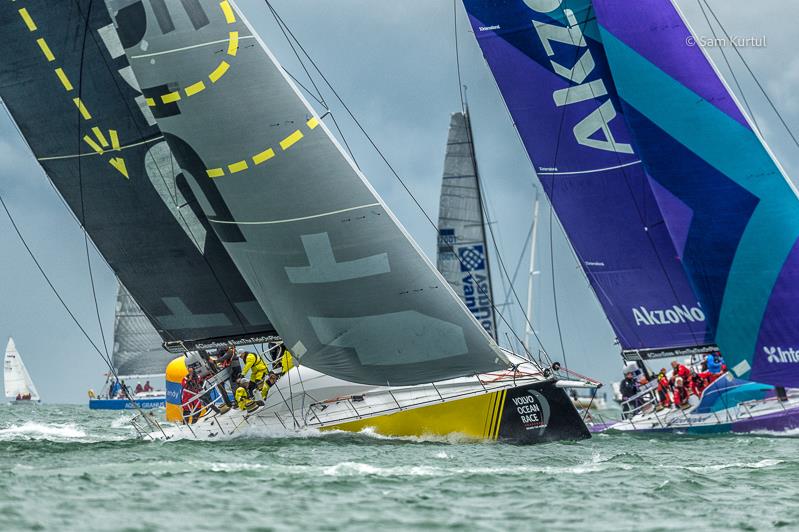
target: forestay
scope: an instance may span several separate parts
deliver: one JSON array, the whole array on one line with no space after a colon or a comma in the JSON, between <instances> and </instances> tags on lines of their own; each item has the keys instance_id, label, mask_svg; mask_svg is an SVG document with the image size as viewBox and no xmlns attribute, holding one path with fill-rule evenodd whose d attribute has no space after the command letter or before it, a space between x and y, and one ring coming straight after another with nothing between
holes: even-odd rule
<instances>
[{"instance_id":1,"label":"forestay","mask_svg":"<svg viewBox=\"0 0 799 532\"><path fill-rule=\"evenodd\" d=\"M589 0L463 0L477 38L536 171L586 275L624 350L667 350L712 342L713 327L692 289L662 217L624 118L600 39Z\"/></svg>"},{"instance_id":2,"label":"forestay","mask_svg":"<svg viewBox=\"0 0 799 532\"><path fill-rule=\"evenodd\" d=\"M799 245L799 201L792 185L699 45L672 2L665 0L626 2L595 0L598 22L624 112L647 170L656 181L657 200L710 320L717 325L716 340L735 375L760 382L788 386L799 386Z\"/></svg>"},{"instance_id":3,"label":"forestay","mask_svg":"<svg viewBox=\"0 0 799 532\"><path fill-rule=\"evenodd\" d=\"M37 401L41 399L19 353L16 348L13 338L9 338L4 357L4 383L5 397L13 399L19 396L26 396L30 395L30 400Z\"/></svg>"},{"instance_id":4,"label":"forestay","mask_svg":"<svg viewBox=\"0 0 799 532\"><path fill-rule=\"evenodd\" d=\"M107 0L124 42L134 72L175 155L188 176L204 211L232 258L288 346L302 363L322 372L351 381L375 384L414 384L497 369L507 365L498 348L402 228L339 145L232 3L211 1L157 3L126 0Z\"/></svg>"},{"instance_id":5,"label":"forestay","mask_svg":"<svg viewBox=\"0 0 799 532\"><path fill-rule=\"evenodd\" d=\"M449 129L440 198L437 265L438 269L485 330L496 340L496 322L492 305L492 291L480 185L478 176L473 144L473 138L469 119L466 114L459 112L452 115Z\"/></svg>"},{"instance_id":6,"label":"forestay","mask_svg":"<svg viewBox=\"0 0 799 532\"><path fill-rule=\"evenodd\" d=\"M161 339L139 306L127 290L120 284L118 290L114 329L114 345L112 355L112 364L118 376L164 374L168 363L175 357L163 348Z\"/></svg>"},{"instance_id":7,"label":"forestay","mask_svg":"<svg viewBox=\"0 0 799 532\"><path fill-rule=\"evenodd\" d=\"M184 170L174 159L130 69L122 47L137 38L129 33L117 34L103 2L86 0L0 2L0 94L35 156L97 248L166 341L273 335L273 328L207 222ZM218 215L225 212L217 203Z\"/></svg>"}]
</instances>

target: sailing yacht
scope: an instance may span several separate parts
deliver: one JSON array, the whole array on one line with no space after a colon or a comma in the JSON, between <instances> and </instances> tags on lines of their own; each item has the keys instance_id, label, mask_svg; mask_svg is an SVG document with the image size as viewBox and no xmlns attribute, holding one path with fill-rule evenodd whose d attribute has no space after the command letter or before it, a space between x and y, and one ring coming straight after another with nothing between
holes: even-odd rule
<instances>
[{"instance_id":1,"label":"sailing yacht","mask_svg":"<svg viewBox=\"0 0 799 532\"><path fill-rule=\"evenodd\" d=\"M389 435L460 434L527 443L589 437L587 429L561 387L553 367L519 357L499 347L420 250L327 128L326 115L317 113L231 1L174 2L156 9L148 3L120 0L95 3L33 1L2 6L0 38L7 47L0 64L0 94L47 174L98 248L171 351L193 354L176 362L179 366L221 346L284 343L297 364L273 386L258 411L206 415L192 425L162 426L144 415L149 437L215 437L254 425L269 431L296 431L307 427L358 431L367 428ZM209 378L205 385L218 386L225 378L224 370Z\"/></svg>"},{"instance_id":2,"label":"sailing yacht","mask_svg":"<svg viewBox=\"0 0 799 532\"><path fill-rule=\"evenodd\" d=\"M113 371L106 376L106 381L99 395L95 396L90 391L89 408L117 410L139 408L144 409L165 407L165 370L168 364L174 357L162 347L163 341L128 291L120 283L118 290L115 316L114 337L114 345L111 360ZM123 383L129 395L122 389Z\"/></svg>"},{"instance_id":3,"label":"sailing yacht","mask_svg":"<svg viewBox=\"0 0 799 532\"><path fill-rule=\"evenodd\" d=\"M703 49L689 44L694 36L672 0L617 2L610 0L506 0L495 2L464 0L474 32L547 194L622 347L624 359L644 367L644 360L688 357L699 363L705 355L721 351L730 370L706 389L689 409L664 413L646 401L630 420L614 425L615 429L689 432L783 430L799 426L799 358L792 355L799 344L799 330L795 327L797 274L795 246L799 235L799 201L789 179Z\"/></svg>"},{"instance_id":4,"label":"sailing yacht","mask_svg":"<svg viewBox=\"0 0 799 532\"><path fill-rule=\"evenodd\" d=\"M19 353L16 348L13 338L9 338L4 357L4 385L5 395L13 404L36 403L40 402L40 397Z\"/></svg>"}]
</instances>

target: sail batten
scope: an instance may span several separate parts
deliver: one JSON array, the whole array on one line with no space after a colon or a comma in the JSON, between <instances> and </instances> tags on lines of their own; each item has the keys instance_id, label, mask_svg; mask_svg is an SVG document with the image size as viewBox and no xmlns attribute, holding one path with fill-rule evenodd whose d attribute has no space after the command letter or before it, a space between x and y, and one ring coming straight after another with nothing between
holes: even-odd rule
<instances>
[{"instance_id":1,"label":"sail batten","mask_svg":"<svg viewBox=\"0 0 799 532\"><path fill-rule=\"evenodd\" d=\"M0 95L39 163L106 261L136 300L163 340L174 341L275 335L275 331L205 217L186 170L178 164L153 116L165 113L163 108L151 107L152 96L142 92L122 48L136 33L117 33L104 3L87 0L25 1L25 12L35 24L35 31L28 28L19 13L20 3L6 2L0 6ZM143 5L135 2L116 16L128 17Z\"/></svg>"},{"instance_id":2,"label":"sail batten","mask_svg":"<svg viewBox=\"0 0 799 532\"><path fill-rule=\"evenodd\" d=\"M135 12L128 0L107 0L121 33L136 33L138 40L126 43L125 49L143 93L152 99L154 115L179 163L191 174L190 185L211 225L289 349L306 366L349 381L372 384L416 384L506 367L504 356L433 267L346 154L233 2L201 2L208 24L199 28L176 23L174 30L163 32L149 6ZM233 33L255 45L212 48L196 44L228 40ZM206 89L188 96L187 91L202 78ZM181 7L169 4L167 12L177 22ZM143 42L150 57L138 59Z\"/></svg>"}]
</instances>

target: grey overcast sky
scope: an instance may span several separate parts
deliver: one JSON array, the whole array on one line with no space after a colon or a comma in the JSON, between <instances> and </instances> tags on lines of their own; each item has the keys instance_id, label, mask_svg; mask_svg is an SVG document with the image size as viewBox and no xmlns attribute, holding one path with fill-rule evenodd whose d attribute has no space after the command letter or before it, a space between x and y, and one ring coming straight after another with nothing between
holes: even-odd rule
<instances>
[{"instance_id":1,"label":"grey overcast sky","mask_svg":"<svg viewBox=\"0 0 799 532\"><path fill-rule=\"evenodd\" d=\"M453 0L271 0L274 5L402 177L427 213L436 218L449 115L460 108L453 36ZM45 402L84 402L88 388L102 385L104 365L55 297L17 237L4 213L0 213L0 343L13 336ZM462 74L468 93L481 174L501 255L512 276L521 255L525 256L515 288L523 300L526 293L526 237L531 224L535 176L468 25L460 2L458 6ZM99 346L102 342L89 279L83 234L33 158L7 115L0 111L0 191L31 248L75 316ZM619 378L620 359L613 335L559 228L553 228L551 256L547 207L543 207L539 229L539 274L536 286L535 325L553 359L563 360L554 313L552 271L554 266L560 324L569 367L607 382ZM782 0L708 0L729 33L736 37L765 37L767 46L742 49L745 58L791 128L799 131L799 59L796 54L794 23L799 16L799 4ZM435 254L435 231L338 105L331 106L358 161L372 183L430 257ZM766 138L792 178L799 175L799 152L730 47L726 53ZM301 69L261 0L238 0L239 5L287 69L301 79ZM114 275L99 256L91 250L101 321L110 347L116 287ZM698 36L711 36L696 0L678 0ZM496 300L505 298L502 279L497 260L493 261ZM509 305L504 311L519 331L523 330L520 311ZM722 72L731 80L719 48L709 50Z\"/></svg>"}]
</instances>

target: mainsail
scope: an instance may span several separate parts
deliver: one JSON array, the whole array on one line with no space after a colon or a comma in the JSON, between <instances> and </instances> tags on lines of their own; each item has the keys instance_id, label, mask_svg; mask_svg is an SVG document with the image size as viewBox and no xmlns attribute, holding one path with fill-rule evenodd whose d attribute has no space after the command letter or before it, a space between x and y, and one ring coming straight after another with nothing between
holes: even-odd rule
<instances>
[{"instance_id":1,"label":"mainsail","mask_svg":"<svg viewBox=\"0 0 799 532\"><path fill-rule=\"evenodd\" d=\"M712 342L714 329L689 282L651 188L649 178L634 147L610 73L590 0L464 0L472 27L546 193L621 344L625 350L657 350L673 353Z\"/></svg>"},{"instance_id":2,"label":"mainsail","mask_svg":"<svg viewBox=\"0 0 799 532\"><path fill-rule=\"evenodd\" d=\"M492 338L497 339L496 322L491 300L492 295L481 191L474 152L472 131L468 115L459 111L451 116L444 167L440 200L437 267L449 284Z\"/></svg>"},{"instance_id":3,"label":"mainsail","mask_svg":"<svg viewBox=\"0 0 799 532\"><path fill-rule=\"evenodd\" d=\"M120 283L117 298L114 331L114 345L112 355L112 364L118 376L164 374L168 363L175 357L163 348L161 338L139 306L127 290Z\"/></svg>"},{"instance_id":4,"label":"mainsail","mask_svg":"<svg viewBox=\"0 0 799 532\"><path fill-rule=\"evenodd\" d=\"M799 386L799 244L799 206L796 191L723 80L696 41L671 0L624 1L594 0L600 31L626 118L648 173L657 183L655 189L659 205L711 322L716 324L716 340L735 375L764 383L788 386Z\"/></svg>"},{"instance_id":5,"label":"mainsail","mask_svg":"<svg viewBox=\"0 0 799 532\"><path fill-rule=\"evenodd\" d=\"M135 30L117 33L103 2L87 0L34 0L0 3L0 94L35 156L89 236L164 340L195 340L273 335L275 331L208 223L197 201L211 202L206 208L217 216L226 216L225 206L209 191L193 190L186 170L176 162L152 114L169 113L169 106L151 110L132 73L122 47L138 42ZM241 234L234 228L221 234L229 241L241 240ZM182 2L191 11L195 2Z\"/></svg>"},{"instance_id":6,"label":"mainsail","mask_svg":"<svg viewBox=\"0 0 799 532\"><path fill-rule=\"evenodd\" d=\"M30 400L37 401L41 399L36 389L20 355L16 348L13 338L9 338L4 357L4 383L5 397L14 399L20 396L25 397L30 396Z\"/></svg>"},{"instance_id":7,"label":"mainsail","mask_svg":"<svg viewBox=\"0 0 799 532\"><path fill-rule=\"evenodd\" d=\"M288 346L303 364L332 376L366 384L415 384L507 367L505 357L390 212L267 49L230 1L201 1L172 3L107 0L138 82L199 203L234 262Z\"/></svg>"}]
</instances>

